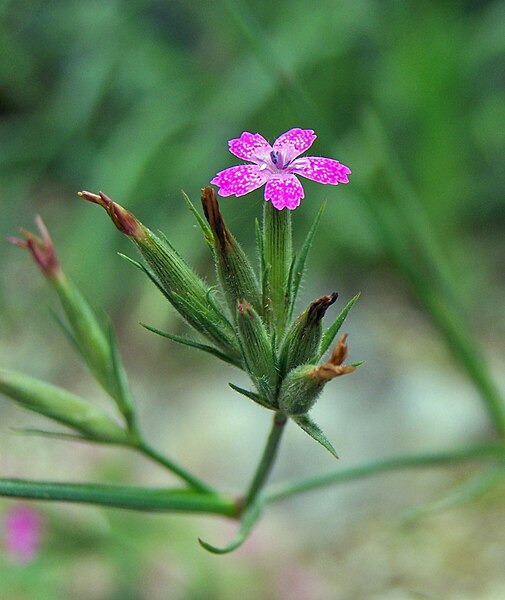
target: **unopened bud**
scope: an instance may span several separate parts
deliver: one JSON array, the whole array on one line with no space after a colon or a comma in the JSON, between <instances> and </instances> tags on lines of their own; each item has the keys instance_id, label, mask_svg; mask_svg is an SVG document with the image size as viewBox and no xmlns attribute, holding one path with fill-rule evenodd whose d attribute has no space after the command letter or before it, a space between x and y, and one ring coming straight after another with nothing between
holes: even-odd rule
<instances>
[{"instance_id":1,"label":"unopened bud","mask_svg":"<svg viewBox=\"0 0 505 600\"><path fill-rule=\"evenodd\" d=\"M20 239L15 237L8 237L7 240L11 243L19 247L24 248L29 250L33 258L45 276L51 279L58 278L61 274L61 269L55 253L53 243L46 227L41 217L37 216L35 220L40 233L40 237L23 228L19 230L24 239Z\"/></svg>"},{"instance_id":2,"label":"unopened bud","mask_svg":"<svg viewBox=\"0 0 505 600\"><path fill-rule=\"evenodd\" d=\"M86 191L78 192L79 196L94 203L98 204L104 208L117 228L123 233L137 241L140 240L146 236L146 230L133 214L128 211L118 204L114 202L105 194L100 191L98 195Z\"/></svg>"},{"instance_id":3,"label":"unopened bud","mask_svg":"<svg viewBox=\"0 0 505 600\"><path fill-rule=\"evenodd\" d=\"M320 297L309 305L307 309L302 312L293 323L286 336L281 352L280 365L281 363L281 372L285 374L295 367L308 362L313 358L318 351L322 336L322 320L328 308L336 301L338 295L335 291L334 293Z\"/></svg>"},{"instance_id":4,"label":"unopened bud","mask_svg":"<svg viewBox=\"0 0 505 600\"><path fill-rule=\"evenodd\" d=\"M79 432L87 438L110 443L123 444L128 441L128 434L123 429L100 410L85 400L65 390L34 378L17 373L3 370L0 373L0 392L9 397L25 408L57 421Z\"/></svg>"},{"instance_id":5,"label":"unopened bud","mask_svg":"<svg viewBox=\"0 0 505 600\"><path fill-rule=\"evenodd\" d=\"M356 367L351 365L341 365L347 356L346 333L338 342L329 360L322 365L316 366L307 364L299 366L288 373L282 384L279 396L279 407L289 415L301 415L306 413L312 408L326 383L333 378L355 371Z\"/></svg>"},{"instance_id":6,"label":"unopened bud","mask_svg":"<svg viewBox=\"0 0 505 600\"><path fill-rule=\"evenodd\" d=\"M252 267L247 257L236 240L227 227L219 210L219 206L214 189L208 185L202 191L201 200L205 216L213 233L216 264L219 279L232 314L234 313L237 303L245 299L261 314L261 304L258 284Z\"/></svg>"},{"instance_id":7,"label":"unopened bud","mask_svg":"<svg viewBox=\"0 0 505 600\"><path fill-rule=\"evenodd\" d=\"M187 322L196 330L208 338L233 358L237 359L239 353L233 329L212 298L211 289L186 263L170 244L158 237L146 227L131 213L113 201L101 192L97 195L87 192L79 192L80 196L104 207L118 229L130 237L137 247L148 265L152 278L170 302Z\"/></svg>"},{"instance_id":8,"label":"unopened bud","mask_svg":"<svg viewBox=\"0 0 505 600\"><path fill-rule=\"evenodd\" d=\"M260 394L271 403L275 402L279 376L276 369L271 339L262 320L253 308L245 302L238 305L236 318L243 356L246 367Z\"/></svg>"}]
</instances>

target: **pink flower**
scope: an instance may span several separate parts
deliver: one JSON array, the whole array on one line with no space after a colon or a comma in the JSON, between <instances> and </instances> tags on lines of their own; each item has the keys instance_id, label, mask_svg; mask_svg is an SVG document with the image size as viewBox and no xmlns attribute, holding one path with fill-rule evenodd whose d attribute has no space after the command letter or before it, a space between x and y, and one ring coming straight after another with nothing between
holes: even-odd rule
<instances>
[{"instance_id":1,"label":"pink flower","mask_svg":"<svg viewBox=\"0 0 505 600\"><path fill-rule=\"evenodd\" d=\"M7 554L16 562L25 563L31 561L35 556L39 548L42 526L42 520L39 514L34 510L26 506L19 505L13 507L6 512L3 519L4 531L4 543Z\"/></svg>"},{"instance_id":2,"label":"pink flower","mask_svg":"<svg viewBox=\"0 0 505 600\"><path fill-rule=\"evenodd\" d=\"M303 188L296 175L300 175L304 177L320 183L335 185L339 183L348 183L348 176L351 172L349 168L332 159L323 157L298 157L310 147L316 138L313 130L294 128L284 133L271 145L258 133L243 132L240 137L229 141L230 152L242 159L249 161L254 164L244 164L226 169L220 172L212 179L211 183L219 186L218 194L224 197L234 195L238 197L246 194L265 184L264 200L270 200L276 209L281 210L286 207L291 210L297 208L304 195Z\"/></svg>"}]
</instances>

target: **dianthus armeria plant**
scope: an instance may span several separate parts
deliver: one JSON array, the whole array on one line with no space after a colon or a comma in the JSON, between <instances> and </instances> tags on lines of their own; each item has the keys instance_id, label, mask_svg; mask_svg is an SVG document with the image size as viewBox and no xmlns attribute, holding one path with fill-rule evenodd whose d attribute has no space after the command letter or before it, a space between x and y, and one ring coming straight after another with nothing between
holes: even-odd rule
<instances>
[{"instance_id":1,"label":"dianthus armeria plant","mask_svg":"<svg viewBox=\"0 0 505 600\"><path fill-rule=\"evenodd\" d=\"M79 192L80 197L103 208L119 231L129 237L139 252L142 260L123 257L152 281L196 335L180 336L143 325L148 329L173 341L207 353L249 374L251 385L248 389L229 383L234 390L273 414L272 428L248 488L236 497L220 491L150 445L141 429L122 359L110 324L104 324L61 268L50 235L40 217L36 217L39 235L21 229L21 237L8 238L11 243L28 250L58 296L65 316L61 324L90 372L115 404L117 418L112 418L89 401L69 391L17 372L0 370L0 392L23 407L69 427L69 433L34 430L48 436L120 446L150 458L178 477L183 486L160 488L134 486L0 479L0 496L87 503L144 511L196 512L226 516L240 521L235 539L221 548L200 540L201 546L214 553L228 553L244 542L266 505L297 493L394 468L443 462L441 456L406 457L271 486L266 485L287 423L294 423L336 457L335 449L309 413L325 385L335 378L354 372L360 363L347 363L347 334L338 334L358 295L348 301L325 329L323 319L339 298L334 290L313 300L298 315L295 306L308 255L323 211L321 206L300 250L293 253L291 215L305 195L298 176L334 186L347 183L350 169L332 158L301 156L317 138L312 130L294 129L282 134L271 146L261 135L246 132L229 142L230 152L248 162L220 171L212 181L221 197L243 196L264 185L263 220L255 223L259 261L250 261L225 223L214 188L209 185L202 189L203 217L184 193L184 198L198 224L215 261L219 290L196 274L163 235L154 234L130 212L103 193ZM445 457L445 461L472 456L473 449ZM482 451L493 455L497 448Z\"/></svg>"}]
</instances>

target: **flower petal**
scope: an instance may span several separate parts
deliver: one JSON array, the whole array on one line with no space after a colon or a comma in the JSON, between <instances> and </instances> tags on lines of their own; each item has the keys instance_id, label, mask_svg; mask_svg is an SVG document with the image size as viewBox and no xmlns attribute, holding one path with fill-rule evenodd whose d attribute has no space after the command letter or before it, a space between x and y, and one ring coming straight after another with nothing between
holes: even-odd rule
<instances>
[{"instance_id":1,"label":"flower petal","mask_svg":"<svg viewBox=\"0 0 505 600\"><path fill-rule=\"evenodd\" d=\"M300 200L304 198L304 193L302 185L294 175L289 175L282 177L273 177L267 182L264 195L266 200L270 200L276 209L281 210L286 207L291 210L296 209L300 203Z\"/></svg>"},{"instance_id":2,"label":"flower petal","mask_svg":"<svg viewBox=\"0 0 505 600\"><path fill-rule=\"evenodd\" d=\"M298 128L294 128L284 133L276 139L273 145L274 150L282 152L284 157L284 163L291 161L309 148L317 137L312 129L305 130Z\"/></svg>"},{"instance_id":3,"label":"flower petal","mask_svg":"<svg viewBox=\"0 0 505 600\"><path fill-rule=\"evenodd\" d=\"M243 132L239 138L232 139L228 143L230 152L242 159L252 161L254 162L256 155L261 154L269 153L272 149L270 145L260 134L256 133Z\"/></svg>"},{"instance_id":4,"label":"flower petal","mask_svg":"<svg viewBox=\"0 0 505 600\"><path fill-rule=\"evenodd\" d=\"M226 169L220 172L209 182L220 187L218 194L223 197L234 195L238 197L246 194L258 188L264 184L266 180L265 176L256 165L240 165Z\"/></svg>"},{"instance_id":5,"label":"flower petal","mask_svg":"<svg viewBox=\"0 0 505 600\"><path fill-rule=\"evenodd\" d=\"M339 183L349 183L348 176L351 172L349 168L333 159L322 157L304 157L294 161L289 168L294 172L307 178L320 183L325 184L337 185Z\"/></svg>"}]
</instances>

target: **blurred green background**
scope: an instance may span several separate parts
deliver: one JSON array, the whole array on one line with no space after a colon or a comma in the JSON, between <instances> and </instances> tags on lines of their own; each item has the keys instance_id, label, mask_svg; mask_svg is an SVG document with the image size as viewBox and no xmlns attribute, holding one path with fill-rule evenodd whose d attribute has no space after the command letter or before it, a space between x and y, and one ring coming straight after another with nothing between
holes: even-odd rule
<instances>
[{"instance_id":1,"label":"blurred green background","mask_svg":"<svg viewBox=\"0 0 505 600\"><path fill-rule=\"evenodd\" d=\"M435 450L493 435L482 397L505 389L503 368L505 228L503 156L505 149L505 1L435 2L354 0L307 2L296 0L137 1L0 1L0 238L14 234L20 225L33 230L33 215L41 214L51 232L63 267L95 306L106 310L116 326L147 434L165 451L224 488L241 490L251 475L268 429L269 416L228 389L227 381L247 384L230 368L141 330L138 321L181 333L185 330L158 292L115 253L135 254L100 209L76 198L78 189L102 190L135 213L151 230L161 229L201 274L214 278L210 256L179 192L183 188L193 200L216 172L239 162L227 152L227 141L245 131L260 132L271 141L291 127L313 128L319 136L309 154L335 157L353 170L350 186L331 188L304 181L306 198L293 216L295 243L300 244L323 198L328 200L299 305L337 289L343 302L360 290L363 294L348 320L352 360L367 361L357 374L330 386L313 412L340 453L340 467L407 451ZM270 509L250 541L232 557L218 558L202 552L195 537L226 542L234 525L209 518L150 516L57 505L37 505L46 522L43 548L34 563L19 567L0 554L0 599L152 600L163 599L304 599L503 598L505 546L503 495L497 492L474 504L425 519L407 532L399 527L399 512L435 498L473 471L465 468L393 475L307 495ZM48 379L104 404L105 400L73 354L47 309L57 303L25 253L4 244L0 252L0 366ZM0 465L2 477L166 484L166 473L125 452L16 435L10 429L42 422L1 400ZM335 469L332 459L301 433L289 430L275 474L275 479ZM262 192L221 201L227 224L253 254L254 218L261 216Z\"/></svg>"}]
</instances>

